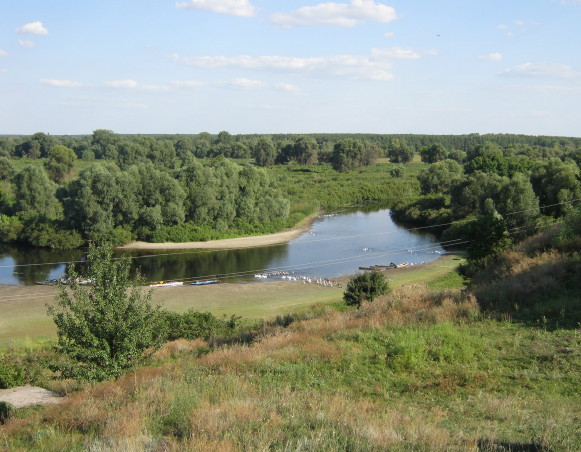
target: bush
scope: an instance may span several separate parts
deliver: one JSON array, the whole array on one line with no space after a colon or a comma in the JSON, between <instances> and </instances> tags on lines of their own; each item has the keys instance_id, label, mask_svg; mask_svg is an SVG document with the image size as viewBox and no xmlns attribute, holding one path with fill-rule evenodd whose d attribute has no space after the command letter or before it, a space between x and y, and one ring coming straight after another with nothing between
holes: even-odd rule
<instances>
[{"instance_id":1,"label":"bush","mask_svg":"<svg viewBox=\"0 0 581 452\"><path fill-rule=\"evenodd\" d=\"M6 389L14 387L19 386L25 383L25 372L23 368L15 364L9 362L5 360L0 360L0 389Z\"/></svg>"},{"instance_id":2,"label":"bush","mask_svg":"<svg viewBox=\"0 0 581 452\"><path fill-rule=\"evenodd\" d=\"M218 319L210 313L205 313L197 312L190 308L187 312L181 314L172 312L162 311L162 317L166 334L165 339L169 341L181 338L190 340L198 338L202 338L206 339L218 336L225 332L227 328L226 322Z\"/></svg>"},{"instance_id":3,"label":"bush","mask_svg":"<svg viewBox=\"0 0 581 452\"><path fill-rule=\"evenodd\" d=\"M356 275L350 280L344 293L344 299L347 305L360 307L362 302L365 300L371 302L378 296L390 293L391 290L388 283L383 274L377 271L372 271Z\"/></svg>"},{"instance_id":4,"label":"bush","mask_svg":"<svg viewBox=\"0 0 581 452\"><path fill-rule=\"evenodd\" d=\"M151 306L151 290L143 295L139 282L130 278L130 259L113 259L111 249L107 246L99 248L92 245L87 256L90 263L88 275L95 282L90 286L80 286L74 283L69 286L60 286L55 306L49 306L48 311L57 326L58 344L57 351L69 358L51 366L52 370L60 371L63 378L73 378L79 380L100 381L111 378L116 378L143 361L160 346L163 338L159 310ZM73 268L70 272L70 279L74 282L78 274Z\"/></svg>"},{"instance_id":5,"label":"bush","mask_svg":"<svg viewBox=\"0 0 581 452\"><path fill-rule=\"evenodd\" d=\"M0 401L0 425L5 424L12 416L14 410L11 405L5 402Z\"/></svg>"}]
</instances>

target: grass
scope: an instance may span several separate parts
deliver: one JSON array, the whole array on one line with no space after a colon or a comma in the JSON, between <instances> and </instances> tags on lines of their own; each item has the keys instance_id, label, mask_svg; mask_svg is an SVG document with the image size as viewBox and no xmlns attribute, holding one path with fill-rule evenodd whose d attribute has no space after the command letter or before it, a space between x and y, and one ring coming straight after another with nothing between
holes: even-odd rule
<instances>
[{"instance_id":1,"label":"grass","mask_svg":"<svg viewBox=\"0 0 581 452\"><path fill-rule=\"evenodd\" d=\"M315 305L336 305L341 303L343 289L338 287L324 287L319 285L288 282L270 282L257 284L225 284L194 287L187 286L159 288L154 291L153 302L173 311L184 312L191 308L203 312L210 312L218 317L236 315L248 319L266 319L285 314L299 312ZM46 315L46 303L52 302L57 290L50 286L4 286L0 298L0 348L10 345L17 346L26 341L54 338L56 333L52 319ZM389 271L385 274L394 288L406 286L427 284L436 289L455 288L458 284L458 275L454 269L464 259L458 254L447 254L438 260L424 265ZM338 279L344 287L349 279L349 275Z\"/></svg>"},{"instance_id":2,"label":"grass","mask_svg":"<svg viewBox=\"0 0 581 452\"><path fill-rule=\"evenodd\" d=\"M87 387L68 397L63 405L23 413L0 429L0 444L11 450L320 450L324 451L431 450L500 450L500 446L514 450L576 450L581 441L581 431L578 420L581 415L581 333L576 330L547 330L516 323L482 318L473 297L455 291L435 292L419 287L396 290L394 294L363 305L359 311L331 312L317 318L296 322L286 328L272 327L251 345L234 345L200 353L203 341L170 343L158 353L156 367L145 367L115 381Z\"/></svg>"}]
</instances>

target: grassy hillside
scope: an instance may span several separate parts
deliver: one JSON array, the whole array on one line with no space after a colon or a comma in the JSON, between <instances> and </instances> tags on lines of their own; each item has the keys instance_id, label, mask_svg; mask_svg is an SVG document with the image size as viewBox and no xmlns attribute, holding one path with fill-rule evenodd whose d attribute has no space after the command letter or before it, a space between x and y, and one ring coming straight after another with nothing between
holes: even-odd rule
<instances>
[{"instance_id":1,"label":"grassy hillside","mask_svg":"<svg viewBox=\"0 0 581 452\"><path fill-rule=\"evenodd\" d=\"M443 450L578 450L581 443L581 334L578 326L561 321L555 312L512 310L491 302L490 294L499 294L500 287L524 284L523 275L532 275L557 253L565 266L575 261L575 251L547 250L548 239L534 238L512 253L523 253L519 259L507 255L473 278L470 291L441 287L458 285L449 272L418 283L400 285L391 296L382 297L358 310L320 309L304 313L284 328L277 322L267 323L236 343L175 340L158 352L153 363L113 382L83 387L70 382L51 382L51 388L71 393L62 405L24 411L0 428L0 445L9 450L180 450L314 450L318 451ZM555 262L551 272L543 272L544 300L559 299L575 286ZM520 307L531 299L529 292L512 291ZM542 293L539 285L531 293ZM535 321L533 311L542 315ZM579 297L574 308L579 312Z\"/></svg>"}]
</instances>

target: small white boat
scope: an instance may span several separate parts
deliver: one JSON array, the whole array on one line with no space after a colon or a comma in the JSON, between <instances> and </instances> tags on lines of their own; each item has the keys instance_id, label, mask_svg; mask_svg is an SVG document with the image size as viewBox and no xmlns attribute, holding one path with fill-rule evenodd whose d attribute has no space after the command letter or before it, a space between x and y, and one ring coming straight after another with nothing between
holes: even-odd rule
<instances>
[{"instance_id":1,"label":"small white boat","mask_svg":"<svg viewBox=\"0 0 581 452\"><path fill-rule=\"evenodd\" d=\"M149 284L149 287L164 287L181 286L185 283L177 281L167 281L169 282L160 281L160 282Z\"/></svg>"}]
</instances>

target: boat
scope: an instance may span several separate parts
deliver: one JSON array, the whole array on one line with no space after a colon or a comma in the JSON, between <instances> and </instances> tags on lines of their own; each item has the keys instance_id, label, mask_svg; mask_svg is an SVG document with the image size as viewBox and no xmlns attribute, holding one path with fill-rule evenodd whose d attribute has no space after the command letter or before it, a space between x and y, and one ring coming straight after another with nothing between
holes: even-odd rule
<instances>
[{"instance_id":1,"label":"boat","mask_svg":"<svg viewBox=\"0 0 581 452\"><path fill-rule=\"evenodd\" d=\"M166 282L164 281L160 281L160 282L149 284L149 287L165 287L182 286L184 283L180 281L170 281Z\"/></svg>"},{"instance_id":2,"label":"boat","mask_svg":"<svg viewBox=\"0 0 581 452\"><path fill-rule=\"evenodd\" d=\"M220 281L219 279L216 279L212 280L207 280L195 281L189 284L192 285L203 285L216 284L220 283Z\"/></svg>"}]
</instances>

